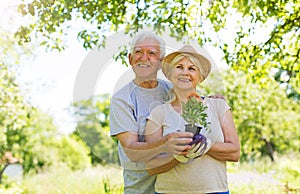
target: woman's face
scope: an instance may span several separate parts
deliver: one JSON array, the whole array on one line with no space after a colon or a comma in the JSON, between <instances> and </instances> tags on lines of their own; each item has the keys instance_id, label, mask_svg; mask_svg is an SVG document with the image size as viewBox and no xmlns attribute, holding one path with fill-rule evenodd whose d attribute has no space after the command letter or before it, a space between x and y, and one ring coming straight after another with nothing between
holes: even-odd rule
<instances>
[{"instance_id":1,"label":"woman's face","mask_svg":"<svg viewBox=\"0 0 300 194\"><path fill-rule=\"evenodd\" d=\"M185 57L176 64L175 65L172 70L170 80L173 84L173 86L179 89L189 89L193 88L195 89L198 84L200 80L199 78L200 76L200 72L196 65L195 65L186 57Z\"/></svg>"}]
</instances>

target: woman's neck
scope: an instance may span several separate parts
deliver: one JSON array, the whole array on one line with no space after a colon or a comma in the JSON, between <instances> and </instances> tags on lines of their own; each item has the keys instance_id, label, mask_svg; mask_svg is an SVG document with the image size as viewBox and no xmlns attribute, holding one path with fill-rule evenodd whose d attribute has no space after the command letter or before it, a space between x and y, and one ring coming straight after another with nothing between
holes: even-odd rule
<instances>
[{"instance_id":1,"label":"woman's neck","mask_svg":"<svg viewBox=\"0 0 300 194\"><path fill-rule=\"evenodd\" d=\"M181 114L182 112L182 108L181 106L182 102L186 102L187 101L189 96L193 93L197 91L195 89L191 90L178 90L174 89L174 91L176 95L176 97L174 101L170 103L175 110L176 111Z\"/></svg>"},{"instance_id":2,"label":"woman's neck","mask_svg":"<svg viewBox=\"0 0 300 194\"><path fill-rule=\"evenodd\" d=\"M185 90L175 90L177 89L174 90L176 94L176 99L180 101L181 102L185 102L187 101L189 96L194 93L196 93L196 90L195 89Z\"/></svg>"},{"instance_id":3,"label":"woman's neck","mask_svg":"<svg viewBox=\"0 0 300 194\"><path fill-rule=\"evenodd\" d=\"M182 109L181 102L177 97L175 100L171 102L171 104L175 111L181 114L182 113Z\"/></svg>"}]
</instances>

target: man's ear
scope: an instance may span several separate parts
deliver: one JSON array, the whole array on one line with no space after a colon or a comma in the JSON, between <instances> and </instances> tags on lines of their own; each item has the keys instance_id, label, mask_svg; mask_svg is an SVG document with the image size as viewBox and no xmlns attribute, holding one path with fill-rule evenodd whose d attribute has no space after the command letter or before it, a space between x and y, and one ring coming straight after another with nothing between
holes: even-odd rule
<instances>
[{"instance_id":1,"label":"man's ear","mask_svg":"<svg viewBox=\"0 0 300 194\"><path fill-rule=\"evenodd\" d=\"M162 69L162 59L159 59L159 69Z\"/></svg>"},{"instance_id":2,"label":"man's ear","mask_svg":"<svg viewBox=\"0 0 300 194\"><path fill-rule=\"evenodd\" d=\"M130 52L128 55L129 62L132 67L132 56Z\"/></svg>"}]
</instances>

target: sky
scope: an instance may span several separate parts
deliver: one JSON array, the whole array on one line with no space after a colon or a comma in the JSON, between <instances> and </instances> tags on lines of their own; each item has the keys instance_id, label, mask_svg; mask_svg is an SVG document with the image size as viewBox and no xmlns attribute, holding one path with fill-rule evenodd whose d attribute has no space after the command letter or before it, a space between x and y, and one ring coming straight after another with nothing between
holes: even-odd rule
<instances>
[{"instance_id":1,"label":"sky","mask_svg":"<svg viewBox=\"0 0 300 194\"><path fill-rule=\"evenodd\" d=\"M72 116L72 111L71 106L74 100L74 89L77 77L80 75L80 70L85 60L87 60L91 51L86 51L78 41L71 41L68 48L60 52L46 52L44 48L39 49L34 60L23 66L18 79L21 84L28 92L27 94L32 104L40 108L49 114L54 117L54 121L60 131L67 134L73 131L76 126L76 122ZM128 67L119 64L115 64L111 61L103 66L101 74L98 78L97 82L94 86L93 94L97 94L112 93L114 86L118 80L118 79L124 72L128 70ZM86 99L91 95L84 95L79 97L82 99ZM89 79L88 75L85 79Z\"/></svg>"}]
</instances>

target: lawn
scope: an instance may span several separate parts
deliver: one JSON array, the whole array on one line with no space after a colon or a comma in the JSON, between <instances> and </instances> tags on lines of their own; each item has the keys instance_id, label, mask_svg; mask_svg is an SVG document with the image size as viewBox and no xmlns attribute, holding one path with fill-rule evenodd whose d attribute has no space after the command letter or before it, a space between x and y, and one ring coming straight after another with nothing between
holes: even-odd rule
<instances>
[{"instance_id":1,"label":"lawn","mask_svg":"<svg viewBox=\"0 0 300 194\"><path fill-rule=\"evenodd\" d=\"M72 171L63 167L58 168L36 175L28 176L24 177L23 181L19 183L11 183L9 189L0 186L0 193L25 194L103 194L115 194L122 193L123 189L122 178L122 169L117 166L108 165L104 166L99 165L99 166L90 168L80 171ZM230 190L232 194L236 194L245 193L249 194L290 193L300 193L300 189L299 185L300 181L300 161L298 153L297 155L288 155L277 158L277 162L272 162L267 158L256 161L245 163L228 163L228 175Z\"/></svg>"}]
</instances>

